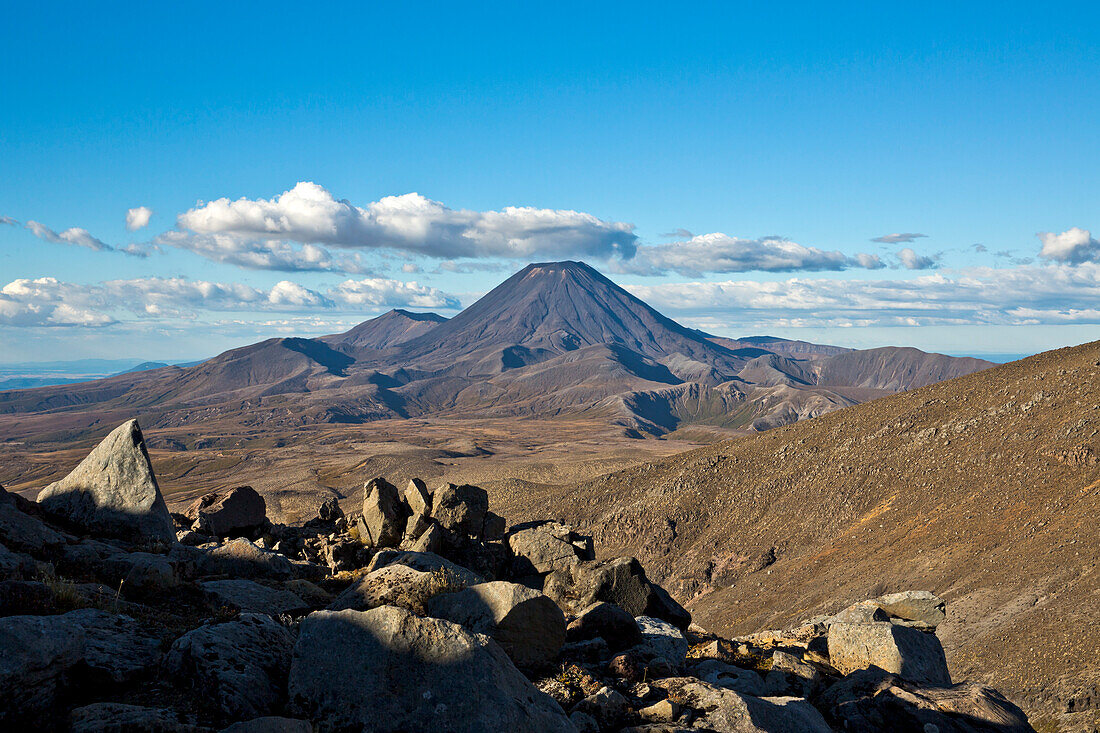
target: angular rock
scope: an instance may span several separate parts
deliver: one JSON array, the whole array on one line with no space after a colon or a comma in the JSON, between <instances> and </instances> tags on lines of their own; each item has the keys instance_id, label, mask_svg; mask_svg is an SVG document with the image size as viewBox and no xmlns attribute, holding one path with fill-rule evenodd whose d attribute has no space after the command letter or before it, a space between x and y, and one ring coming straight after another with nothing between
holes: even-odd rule
<instances>
[{"instance_id":1,"label":"angular rock","mask_svg":"<svg viewBox=\"0 0 1100 733\"><path fill-rule=\"evenodd\" d=\"M283 555L261 549L247 539L237 538L213 549L198 548L199 553L196 557L197 569L201 574L212 575L225 575L248 578L290 579L295 573L293 564Z\"/></svg>"},{"instance_id":2,"label":"angular rock","mask_svg":"<svg viewBox=\"0 0 1100 733\"><path fill-rule=\"evenodd\" d=\"M228 717L236 719L261 717L277 711L283 703L283 690L295 640L290 631L265 615L245 613L238 620L201 627L185 634L174 642L165 660L165 669L188 683Z\"/></svg>"},{"instance_id":3,"label":"angular rock","mask_svg":"<svg viewBox=\"0 0 1100 733\"><path fill-rule=\"evenodd\" d=\"M312 606L325 606L333 600L333 596L329 592L308 580L302 579L294 579L289 581L285 581L283 585L284 588Z\"/></svg>"},{"instance_id":4,"label":"angular rock","mask_svg":"<svg viewBox=\"0 0 1100 733\"><path fill-rule=\"evenodd\" d=\"M281 614L299 614L309 610L309 604L289 590L272 588L246 579L227 579L202 582L200 586L214 604L235 609L239 611L263 614L270 616L277 616Z\"/></svg>"},{"instance_id":5,"label":"angular rock","mask_svg":"<svg viewBox=\"0 0 1100 733\"><path fill-rule=\"evenodd\" d=\"M866 600L855 603L834 615L825 619L824 624L829 627L834 623L865 623L889 621L889 616L876 601Z\"/></svg>"},{"instance_id":6,"label":"angular rock","mask_svg":"<svg viewBox=\"0 0 1100 733\"><path fill-rule=\"evenodd\" d=\"M74 709L71 713L69 730L73 733L135 733L139 731L146 733L207 733L210 729L185 722L177 711L165 708L152 708L116 702L101 702Z\"/></svg>"},{"instance_id":7,"label":"angular rock","mask_svg":"<svg viewBox=\"0 0 1100 733\"><path fill-rule=\"evenodd\" d=\"M688 649L688 643L682 632L675 626L660 619L644 616L640 616L635 619L641 633L642 641L630 649L647 660L661 657L669 661L673 666L678 667L684 663Z\"/></svg>"},{"instance_id":8,"label":"angular rock","mask_svg":"<svg viewBox=\"0 0 1100 733\"><path fill-rule=\"evenodd\" d=\"M404 543L409 543L414 542L432 527L435 526L432 520L424 514L417 513L413 513L406 522L404 533Z\"/></svg>"},{"instance_id":9,"label":"angular rock","mask_svg":"<svg viewBox=\"0 0 1100 733\"><path fill-rule=\"evenodd\" d=\"M266 503L262 496L250 486L239 486L231 489L223 494L208 494L198 499L185 511L185 515L193 521L192 530L219 537L236 536L253 532L261 528L266 522Z\"/></svg>"},{"instance_id":10,"label":"angular rock","mask_svg":"<svg viewBox=\"0 0 1100 733\"><path fill-rule=\"evenodd\" d=\"M13 551L41 555L47 551L61 547L66 541L65 536L44 524L41 519L24 511L19 507L26 502L15 495L9 493L0 486L0 543Z\"/></svg>"},{"instance_id":11,"label":"angular rock","mask_svg":"<svg viewBox=\"0 0 1100 733\"><path fill-rule=\"evenodd\" d=\"M891 617L910 622L914 627L933 630L946 620L946 603L941 599L928 591L906 591L881 596L874 601Z\"/></svg>"},{"instance_id":12,"label":"angular rock","mask_svg":"<svg viewBox=\"0 0 1100 733\"><path fill-rule=\"evenodd\" d=\"M935 635L887 622L867 623L834 623L829 627L828 644L830 664L844 674L874 666L913 682L941 685L951 684L943 648Z\"/></svg>"},{"instance_id":13,"label":"angular rock","mask_svg":"<svg viewBox=\"0 0 1100 733\"><path fill-rule=\"evenodd\" d=\"M443 531L438 524L432 522L423 532L410 546L411 551L419 553L437 553L441 547L443 538Z\"/></svg>"},{"instance_id":14,"label":"angular rock","mask_svg":"<svg viewBox=\"0 0 1100 733\"><path fill-rule=\"evenodd\" d=\"M433 492L431 517L444 529L457 534L480 538L483 532L485 516L488 509L488 496L484 489L475 486L447 484Z\"/></svg>"},{"instance_id":15,"label":"angular rock","mask_svg":"<svg viewBox=\"0 0 1100 733\"><path fill-rule=\"evenodd\" d=\"M633 711L627 699L619 692L609 687L603 687L595 693L583 699L576 705L575 710L586 714L595 719L602 729L616 730L630 719Z\"/></svg>"},{"instance_id":16,"label":"angular rock","mask_svg":"<svg viewBox=\"0 0 1100 733\"><path fill-rule=\"evenodd\" d=\"M97 573L104 581L116 588L121 587L123 592L136 591L140 593L155 593L178 585L179 581L174 564L164 555L142 552L117 552L102 560Z\"/></svg>"},{"instance_id":17,"label":"angular rock","mask_svg":"<svg viewBox=\"0 0 1100 733\"><path fill-rule=\"evenodd\" d=\"M58 616L8 616L0 619L0 727L18 731L17 723L42 722L50 714L58 693L65 687L71 670L81 659L84 646L84 632L79 626Z\"/></svg>"},{"instance_id":18,"label":"angular rock","mask_svg":"<svg viewBox=\"0 0 1100 733\"><path fill-rule=\"evenodd\" d=\"M804 699L792 697L755 697L731 690L717 687L693 678L667 678L658 683L669 692L669 699L680 705L692 708L698 712L692 726L723 733L832 733L832 729L818 711Z\"/></svg>"},{"instance_id":19,"label":"angular rock","mask_svg":"<svg viewBox=\"0 0 1100 733\"><path fill-rule=\"evenodd\" d=\"M489 636L501 646L517 666L530 669L540 667L555 661L565 640L566 626L564 615L554 601L540 593L524 586L504 581L494 581L471 586L461 591L437 595L426 603L429 615L461 624L467 630Z\"/></svg>"},{"instance_id":20,"label":"angular rock","mask_svg":"<svg viewBox=\"0 0 1100 733\"><path fill-rule=\"evenodd\" d=\"M394 564L373 570L356 581L339 595L327 608L334 611L349 609L364 611L387 605L401 607L422 615L426 612L425 604L436 594L448 592L464 587L458 578L444 575L442 571L426 572L414 569L406 565Z\"/></svg>"},{"instance_id":21,"label":"angular rock","mask_svg":"<svg viewBox=\"0 0 1100 733\"><path fill-rule=\"evenodd\" d=\"M634 646L642 641L641 631L634 617L613 603L599 602L583 610L567 627L567 639L572 642L599 637L603 639L611 651L620 651Z\"/></svg>"},{"instance_id":22,"label":"angular rock","mask_svg":"<svg viewBox=\"0 0 1100 733\"><path fill-rule=\"evenodd\" d=\"M490 541L500 540L504 538L507 530L507 523L504 517L498 515L491 511L488 511L485 516L483 534L483 539Z\"/></svg>"},{"instance_id":23,"label":"angular rock","mask_svg":"<svg viewBox=\"0 0 1100 733\"><path fill-rule=\"evenodd\" d=\"M123 683L136 677L156 666L161 656L159 639L146 631L142 624L127 615L111 613L96 608L85 608L69 612L59 617L77 626L83 631L85 641L82 651L82 664L97 679L104 677L116 683Z\"/></svg>"},{"instance_id":24,"label":"angular rock","mask_svg":"<svg viewBox=\"0 0 1100 733\"><path fill-rule=\"evenodd\" d=\"M408 516L408 510L402 502L395 487L381 478L374 478L365 485L363 509L360 527L360 534L365 528L366 536L359 537L366 546L379 548L395 547L400 543Z\"/></svg>"},{"instance_id":25,"label":"angular rock","mask_svg":"<svg viewBox=\"0 0 1100 733\"><path fill-rule=\"evenodd\" d=\"M648 580L639 561L632 557L621 557L601 562L585 561L555 572L548 576L543 590L567 610L579 611L598 601L614 603L636 617L644 615L662 619L684 630L690 625L691 615L662 589Z\"/></svg>"},{"instance_id":26,"label":"angular rock","mask_svg":"<svg viewBox=\"0 0 1100 733\"><path fill-rule=\"evenodd\" d=\"M512 572L514 577L536 574L544 575L557 570L567 570L582 560L581 552L572 544L561 538L563 531L567 534L568 530L565 526L552 522L545 522L515 530L507 536L508 544L513 554Z\"/></svg>"},{"instance_id":27,"label":"angular rock","mask_svg":"<svg viewBox=\"0 0 1100 733\"><path fill-rule=\"evenodd\" d=\"M409 481L403 493L403 498L405 503L414 515L428 516L431 512L432 498L428 492L425 484L422 480L414 478Z\"/></svg>"},{"instance_id":28,"label":"angular rock","mask_svg":"<svg viewBox=\"0 0 1100 733\"><path fill-rule=\"evenodd\" d=\"M130 420L114 430L66 477L45 487L37 496L38 503L49 513L93 533L136 541L157 541L170 544L175 542L175 528L156 481L141 431L136 420Z\"/></svg>"},{"instance_id":29,"label":"angular rock","mask_svg":"<svg viewBox=\"0 0 1100 733\"><path fill-rule=\"evenodd\" d=\"M765 695L765 686L764 681L758 673L754 671L737 667L719 660L709 659L696 664L693 669L694 674L701 680L715 686L758 697Z\"/></svg>"},{"instance_id":30,"label":"angular rock","mask_svg":"<svg viewBox=\"0 0 1100 733\"><path fill-rule=\"evenodd\" d=\"M319 507L317 518L323 522L334 522L345 516L336 497L331 497L323 502Z\"/></svg>"},{"instance_id":31,"label":"angular rock","mask_svg":"<svg viewBox=\"0 0 1100 733\"><path fill-rule=\"evenodd\" d=\"M485 582L484 578L471 570L456 564L436 554L429 552L384 550L375 554L368 566L368 571L394 564L404 565L425 572L445 571L467 586Z\"/></svg>"},{"instance_id":32,"label":"angular rock","mask_svg":"<svg viewBox=\"0 0 1100 733\"><path fill-rule=\"evenodd\" d=\"M498 645L485 637L471 634L455 623L416 616L405 610L387 606L367 611L315 612L302 621L289 677L290 704L326 730L368 730L380 733L417 730L520 731L574 731L561 708L520 674Z\"/></svg>"}]
</instances>

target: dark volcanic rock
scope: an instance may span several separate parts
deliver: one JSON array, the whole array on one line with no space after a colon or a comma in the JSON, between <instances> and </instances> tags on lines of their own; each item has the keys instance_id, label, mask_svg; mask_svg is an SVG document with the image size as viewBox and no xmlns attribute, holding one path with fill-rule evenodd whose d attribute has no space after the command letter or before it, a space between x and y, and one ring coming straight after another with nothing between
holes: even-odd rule
<instances>
[{"instance_id":1,"label":"dark volcanic rock","mask_svg":"<svg viewBox=\"0 0 1100 733\"><path fill-rule=\"evenodd\" d=\"M197 499L185 510L185 515L193 521L192 530L219 537L224 537L251 533L263 526L266 521L266 501L250 486L239 486L231 489L223 494L208 494Z\"/></svg>"}]
</instances>

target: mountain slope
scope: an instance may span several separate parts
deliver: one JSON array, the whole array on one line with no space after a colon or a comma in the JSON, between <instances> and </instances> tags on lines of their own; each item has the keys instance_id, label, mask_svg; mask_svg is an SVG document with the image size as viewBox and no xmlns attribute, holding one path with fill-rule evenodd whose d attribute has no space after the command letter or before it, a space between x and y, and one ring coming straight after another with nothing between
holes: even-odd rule
<instances>
[{"instance_id":1,"label":"mountain slope","mask_svg":"<svg viewBox=\"0 0 1100 733\"><path fill-rule=\"evenodd\" d=\"M321 337L317 339L333 348L354 355L369 350L379 350L393 347L413 339L431 330L448 319L433 313L415 313L400 309L394 309L376 318L368 320L345 332Z\"/></svg>"},{"instance_id":2,"label":"mountain slope","mask_svg":"<svg viewBox=\"0 0 1100 733\"><path fill-rule=\"evenodd\" d=\"M885 590L925 587L948 600L948 623L940 628L955 675L989 679L1031 710L1049 713L1098 705L1100 693L1100 537L1094 525L1100 510L1100 341L1045 354L627 470L583 485L525 492L531 502L554 505L562 518L591 530L608 553L635 553L686 602L701 621L734 634L779 627Z\"/></svg>"}]
</instances>

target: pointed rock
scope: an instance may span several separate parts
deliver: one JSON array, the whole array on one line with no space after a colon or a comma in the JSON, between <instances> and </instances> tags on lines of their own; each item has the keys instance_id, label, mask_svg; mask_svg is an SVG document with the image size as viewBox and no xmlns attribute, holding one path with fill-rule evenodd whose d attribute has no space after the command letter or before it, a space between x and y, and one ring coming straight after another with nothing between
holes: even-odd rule
<instances>
[{"instance_id":1,"label":"pointed rock","mask_svg":"<svg viewBox=\"0 0 1100 733\"><path fill-rule=\"evenodd\" d=\"M365 528L368 536L360 538L363 543L369 546L378 548L395 547L400 543L408 516L408 510L402 502L395 486L381 478L376 478L367 483L364 490L364 500L360 533Z\"/></svg>"},{"instance_id":2,"label":"pointed rock","mask_svg":"<svg viewBox=\"0 0 1100 733\"><path fill-rule=\"evenodd\" d=\"M156 481L141 431L136 420L130 420L114 430L65 478L48 486L39 493L38 502L47 512L93 533L138 541L155 540L171 543L175 541L174 525Z\"/></svg>"}]
</instances>

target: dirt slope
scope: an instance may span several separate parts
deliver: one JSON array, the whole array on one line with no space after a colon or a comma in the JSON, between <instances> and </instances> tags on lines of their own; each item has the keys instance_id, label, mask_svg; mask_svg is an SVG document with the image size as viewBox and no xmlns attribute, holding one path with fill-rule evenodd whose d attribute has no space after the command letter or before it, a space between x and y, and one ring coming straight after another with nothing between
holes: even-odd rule
<instances>
[{"instance_id":1,"label":"dirt slope","mask_svg":"<svg viewBox=\"0 0 1100 733\"><path fill-rule=\"evenodd\" d=\"M572 487L531 487L513 497L515 504L554 505L561 516L593 532L608 554L633 552L685 601L703 625L732 633L774 628L889 589L927 588L949 600L948 624L941 628L954 676L987 679L1030 710L1095 717L1100 697L1100 341L1036 356L989 370L834 412L822 417L678 455Z\"/></svg>"}]
</instances>

